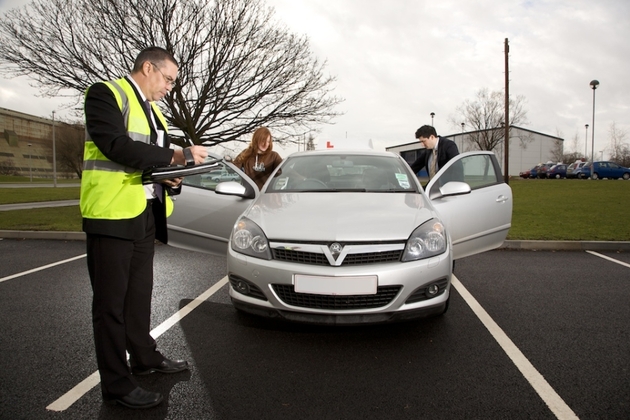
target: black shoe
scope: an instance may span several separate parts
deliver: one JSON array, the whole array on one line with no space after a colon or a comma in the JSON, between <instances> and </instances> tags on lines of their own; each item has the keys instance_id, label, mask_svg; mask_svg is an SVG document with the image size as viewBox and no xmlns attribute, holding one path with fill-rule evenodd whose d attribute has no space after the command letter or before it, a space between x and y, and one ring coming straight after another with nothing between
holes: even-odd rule
<instances>
[{"instance_id":1,"label":"black shoe","mask_svg":"<svg viewBox=\"0 0 630 420\"><path fill-rule=\"evenodd\" d=\"M158 366L152 367L136 366L132 367L132 373L135 375L146 375L150 374L154 372L167 373L175 373L183 371L189 368L188 362L183 360L171 360L165 358Z\"/></svg>"},{"instance_id":2,"label":"black shoe","mask_svg":"<svg viewBox=\"0 0 630 420\"><path fill-rule=\"evenodd\" d=\"M161 394L148 391L136 386L134 390L127 395L122 397L114 397L103 394L103 399L105 403L113 405L119 404L132 409L144 409L154 407L158 405L162 402L163 398Z\"/></svg>"}]
</instances>

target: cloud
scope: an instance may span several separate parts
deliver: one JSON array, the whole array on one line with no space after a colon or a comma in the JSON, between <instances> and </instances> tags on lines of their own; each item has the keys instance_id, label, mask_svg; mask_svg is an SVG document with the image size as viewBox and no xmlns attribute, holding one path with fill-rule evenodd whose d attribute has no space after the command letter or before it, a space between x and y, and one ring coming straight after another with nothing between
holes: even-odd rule
<instances>
[{"instance_id":1,"label":"cloud","mask_svg":"<svg viewBox=\"0 0 630 420\"><path fill-rule=\"evenodd\" d=\"M412 135L418 126L431 122L430 113L435 112L435 125L440 134L459 132L462 127L450 125L449 118L465 100L473 99L480 88L503 91L505 78L504 41L508 37L510 50L509 61L510 95L525 95L530 129L551 135L562 135L568 140L577 135L583 140L584 124L592 124L592 92L588 82L597 78L601 83L596 92L596 150L603 150L608 144L608 129L614 121L619 129L629 131L630 81L626 73L630 66L630 47L626 40L630 38L630 2L625 0L479 0L474 2L458 0L429 1L425 0L338 0L331 2L316 0L267 0L267 4L275 9L276 19L295 33L308 36L313 53L321 60L327 60L327 72L337 78L334 93L347 99L338 108L345 114L335 120L335 124L320 126L320 140L345 138L372 139L377 148L415 141ZM0 93L1 106L26 112L30 109L48 116L63 100L32 100L33 89L21 78L17 81L0 80L0 92L19 92L18 97ZM0 2L0 11L25 2L18 0ZM583 141L577 150L583 150Z\"/></svg>"}]
</instances>

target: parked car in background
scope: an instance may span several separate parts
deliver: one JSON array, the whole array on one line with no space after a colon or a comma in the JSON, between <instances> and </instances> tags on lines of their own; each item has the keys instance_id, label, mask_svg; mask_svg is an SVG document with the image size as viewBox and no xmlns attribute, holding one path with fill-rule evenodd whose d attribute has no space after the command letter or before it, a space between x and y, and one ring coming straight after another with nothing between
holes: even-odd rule
<instances>
[{"instance_id":1,"label":"parked car in background","mask_svg":"<svg viewBox=\"0 0 630 420\"><path fill-rule=\"evenodd\" d=\"M547 178L547 174L548 170L555 165L549 161L548 163L542 164L538 167L536 177L540 179L542 179Z\"/></svg>"},{"instance_id":2,"label":"parked car in background","mask_svg":"<svg viewBox=\"0 0 630 420\"><path fill-rule=\"evenodd\" d=\"M569 165L563 164L559 164L552 166L547 172L547 178L556 178L554 179L566 178L567 174L567 166Z\"/></svg>"},{"instance_id":3,"label":"parked car in background","mask_svg":"<svg viewBox=\"0 0 630 420\"><path fill-rule=\"evenodd\" d=\"M530 178L537 178L538 168L539 170L540 165L541 164L534 166L530 171Z\"/></svg>"},{"instance_id":4,"label":"parked car in background","mask_svg":"<svg viewBox=\"0 0 630 420\"><path fill-rule=\"evenodd\" d=\"M528 170L523 171L519 173L519 176L525 179L530 178L532 169L528 169Z\"/></svg>"},{"instance_id":5,"label":"parked car in background","mask_svg":"<svg viewBox=\"0 0 630 420\"><path fill-rule=\"evenodd\" d=\"M590 178L590 173L591 175L590 168L590 164L591 163L587 162L579 168L574 171L574 177L580 179L585 179Z\"/></svg>"},{"instance_id":6,"label":"parked car in background","mask_svg":"<svg viewBox=\"0 0 630 420\"><path fill-rule=\"evenodd\" d=\"M625 180L630 179L630 168L623 167L613 162L607 161L595 161L591 168L591 172L590 177L593 179L607 178L610 179L617 179L621 178Z\"/></svg>"},{"instance_id":7,"label":"parked car in background","mask_svg":"<svg viewBox=\"0 0 630 420\"><path fill-rule=\"evenodd\" d=\"M585 161L576 161L568 166L566 172L566 177L569 178L576 178L578 177L576 173L577 170L583 167L586 163Z\"/></svg>"},{"instance_id":8,"label":"parked car in background","mask_svg":"<svg viewBox=\"0 0 630 420\"><path fill-rule=\"evenodd\" d=\"M177 197L174 211L168 221L169 245L226 256L229 295L236 310L261 316L276 317L299 322L334 324L376 323L442 314L447 310L450 299L453 260L493 249L502 244L511 225L512 191L503 180L500 166L494 154L485 150L456 155L432 178L424 189L403 158L393 153L368 150L344 150L331 149L294 153L285 158L260 191L252 181L239 171L239 180L206 187L187 177L182 181L187 185ZM228 168L232 163L220 162Z\"/></svg>"}]
</instances>

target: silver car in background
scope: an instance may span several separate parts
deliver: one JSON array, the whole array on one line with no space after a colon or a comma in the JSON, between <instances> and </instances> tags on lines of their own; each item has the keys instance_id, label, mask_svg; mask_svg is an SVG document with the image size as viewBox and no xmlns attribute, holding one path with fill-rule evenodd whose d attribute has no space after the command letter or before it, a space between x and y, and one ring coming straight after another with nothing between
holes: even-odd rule
<instances>
[{"instance_id":1,"label":"silver car in background","mask_svg":"<svg viewBox=\"0 0 630 420\"><path fill-rule=\"evenodd\" d=\"M195 177L185 178L186 186L177 198L173 215L169 219L169 243L174 246L227 256L230 299L236 309L253 314L310 323L337 324L377 323L443 314L448 309L453 260L496 248L503 243L511 224L512 190L504 183L495 154L483 151L464 153L454 158L423 188L404 160L397 154L367 150L332 150L296 152L286 158L259 192L251 180L229 163L223 162L224 168L240 176L239 182L223 182L211 188L197 184Z\"/></svg>"}]
</instances>

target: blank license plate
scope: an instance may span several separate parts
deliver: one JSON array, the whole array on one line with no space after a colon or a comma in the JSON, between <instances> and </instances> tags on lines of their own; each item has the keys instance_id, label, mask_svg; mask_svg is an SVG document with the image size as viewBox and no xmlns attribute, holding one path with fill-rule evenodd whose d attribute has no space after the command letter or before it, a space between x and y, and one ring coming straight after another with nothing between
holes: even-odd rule
<instances>
[{"instance_id":1,"label":"blank license plate","mask_svg":"<svg viewBox=\"0 0 630 420\"><path fill-rule=\"evenodd\" d=\"M334 277L301 275L295 274L294 279L295 292L300 293L305 293L325 295L352 295L377 294L377 276Z\"/></svg>"}]
</instances>

